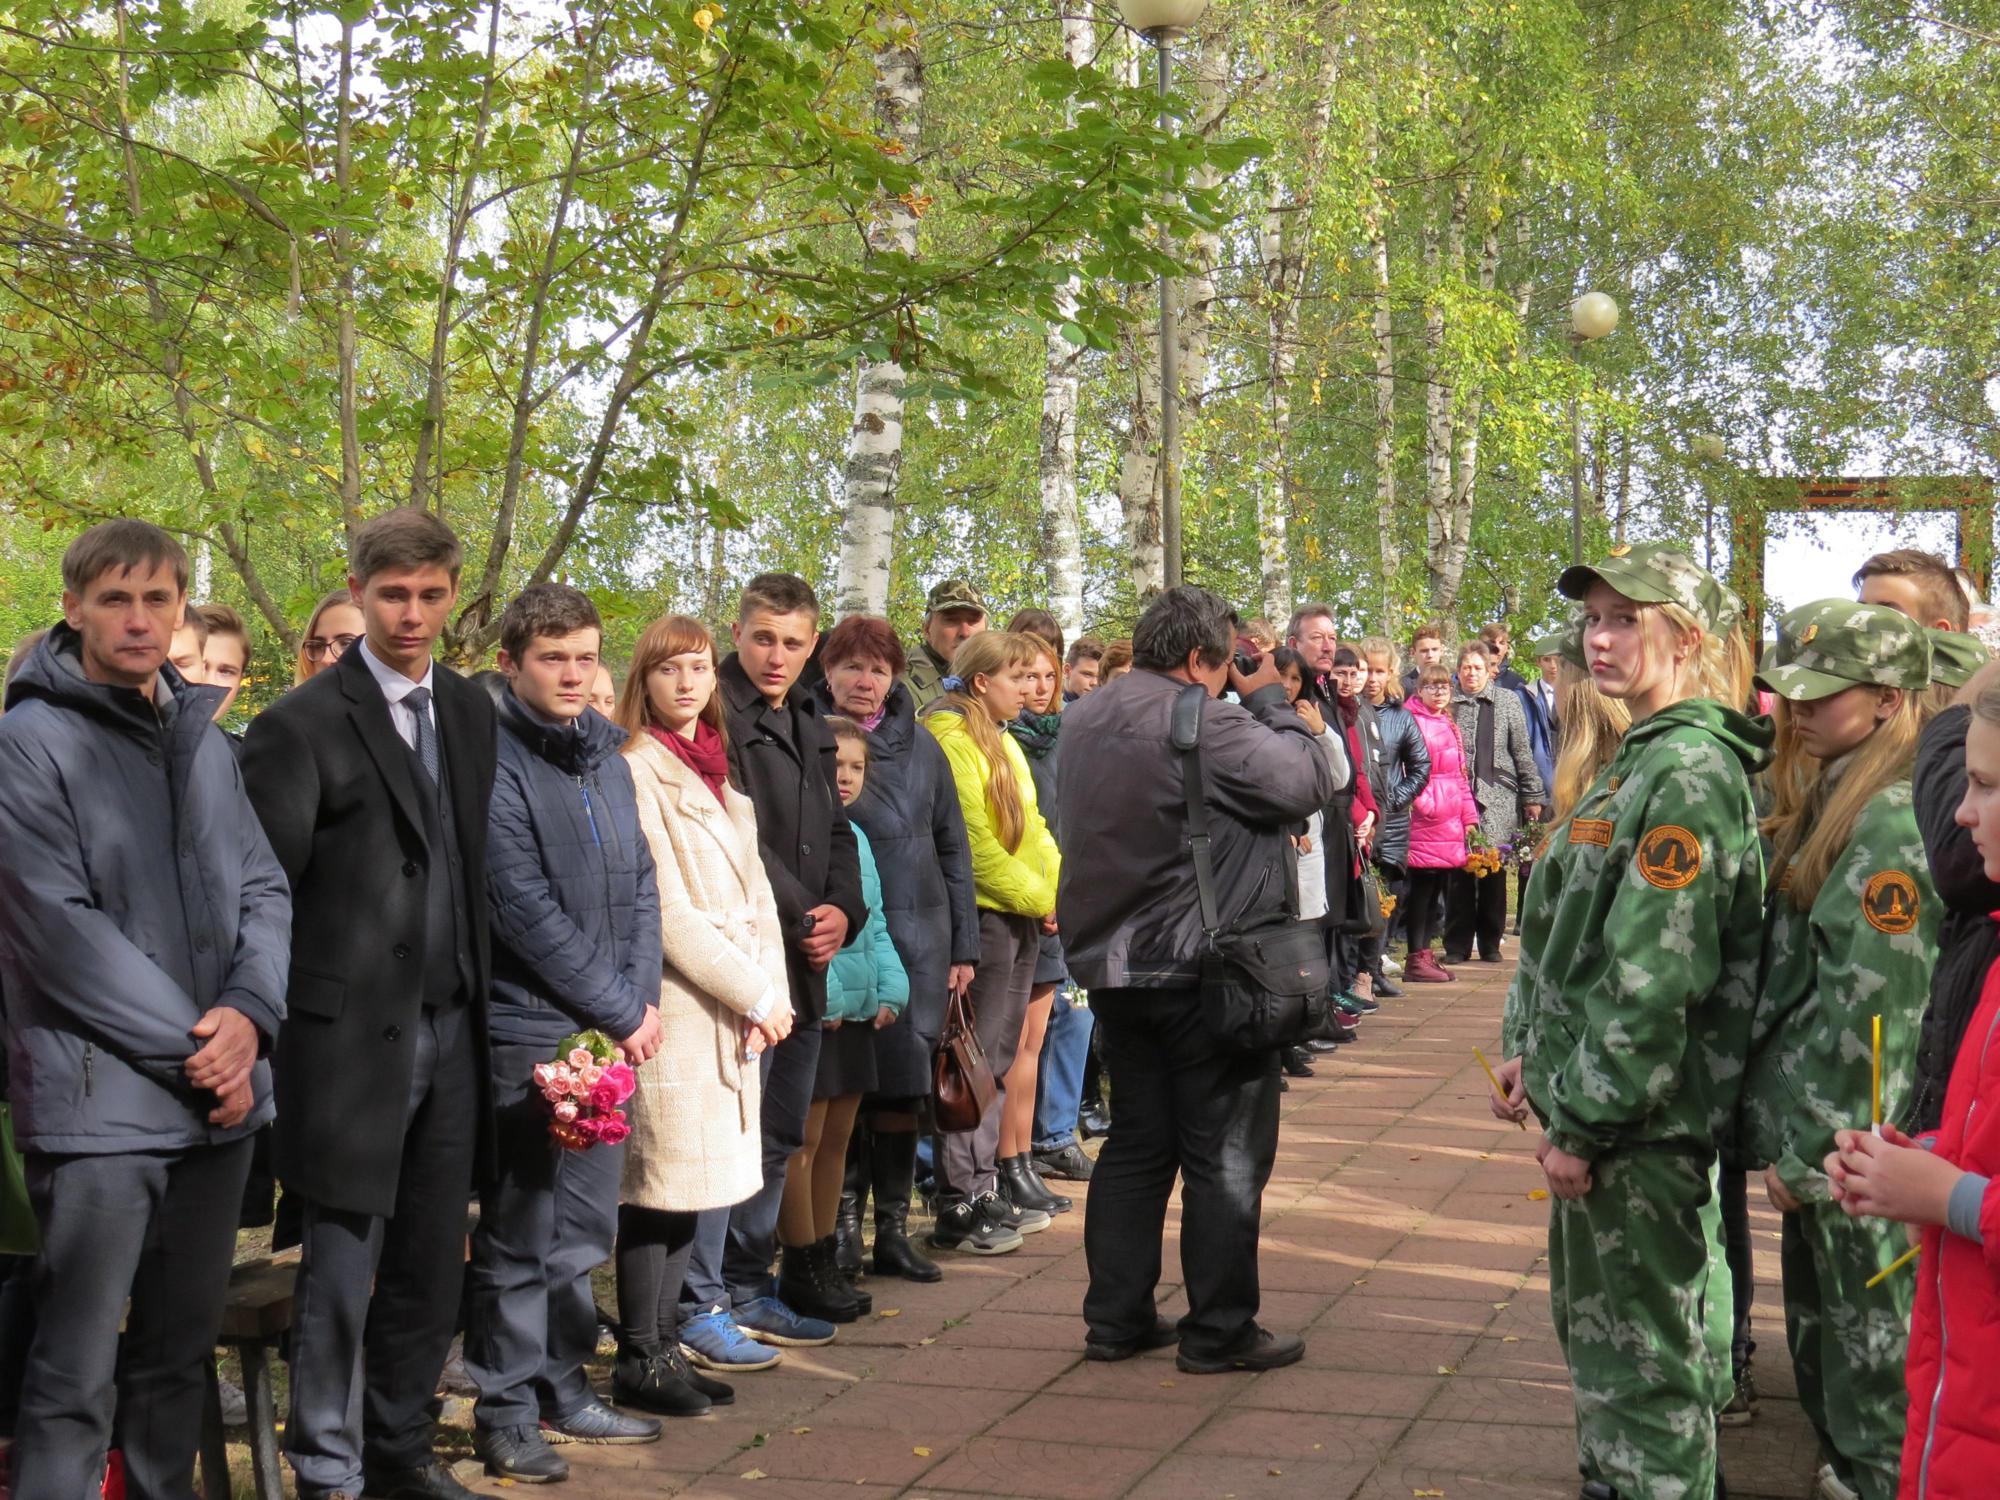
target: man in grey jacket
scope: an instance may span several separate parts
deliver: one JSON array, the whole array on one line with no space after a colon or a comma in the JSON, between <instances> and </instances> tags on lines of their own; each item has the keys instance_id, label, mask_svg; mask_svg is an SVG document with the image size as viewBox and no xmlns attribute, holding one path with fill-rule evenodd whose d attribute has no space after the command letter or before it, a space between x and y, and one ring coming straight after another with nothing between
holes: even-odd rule
<instances>
[{"instance_id":1,"label":"man in grey jacket","mask_svg":"<svg viewBox=\"0 0 2000 1500\"><path fill-rule=\"evenodd\" d=\"M186 603L187 556L169 535L139 521L111 521L83 533L64 554L63 616L11 682L0 727L0 980L16 1134L43 1246L32 1280L38 1327L28 1352L12 1462L15 1495L79 1497L98 1493L115 1420L133 1500L187 1494L203 1404L203 1364L218 1334L253 1132L272 1118L267 1053L282 1022L291 912L288 885L245 797L232 749L211 721L222 690L187 684L166 660Z\"/></svg>"},{"instance_id":2,"label":"man in grey jacket","mask_svg":"<svg viewBox=\"0 0 2000 1500\"><path fill-rule=\"evenodd\" d=\"M1200 588L1175 587L1153 601L1133 633L1134 670L1068 708L1057 785L1066 818L1057 911L1068 970L1090 994L1120 1117L1093 1174L1084 1235L1091 1279L1085 1302L1088 1359L1117 1360L1179 1341L1178 1366L1191 1374L1271 1368L1297 1361L1304 1341L1259 1328L1257 1250L1262 1192L1273 1166L1277 1134L1278 1055L1229 1053L1207 1029L1198 983L1204 931L1186 826L1182 756L1170 740L1173 706L1186 685L1199 682L1213 696L1231 686L1241 701L1205 704L1199 742L1221 926L1298 910L1291 837L1335 792L1334 770L1286 697L1268 656L1247 675L1232 665L1237 619L1228 604ZM1183 1180L1182 1266L1190 1310L1175 1329L1156 1312L1163 1221L1177 1173Z\"/></svg>"}]
</instances>

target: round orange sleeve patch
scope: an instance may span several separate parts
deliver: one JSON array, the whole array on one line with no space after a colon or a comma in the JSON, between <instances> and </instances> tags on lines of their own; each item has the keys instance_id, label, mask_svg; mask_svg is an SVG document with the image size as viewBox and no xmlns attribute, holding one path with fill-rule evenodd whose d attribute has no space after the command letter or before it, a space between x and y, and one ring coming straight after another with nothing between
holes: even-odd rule
<instances>
[{"instance_id":1,"label":"round orange sleeve patch","mask_svg":"<svg viewBox=\"0 0 2000 1500\"><path fill-rule=\"evenodd\" d=\"M1635 857L1639 871L1648 882L1658 888L1671 890L1683 888L1695 879L1701 868L1702 852L1699 840L1691 831L1676 825L1662 825L1647 832L1640 841Z\"/></svg>"},{"instance_id":2,"label":"round orange sleeve patch","mask_svg":"<svg viewBox=\"0 0 2000 1500\"><path fill-rule=\"evenodd\" d=\"M1865 885L1862 900L1863 914L1871 926L1888 935L1901 935L1912 931L1917 924L1920 905L1919 891L1911 876L1899 869L1878 872Z\"/></svg>"}]
</instances>

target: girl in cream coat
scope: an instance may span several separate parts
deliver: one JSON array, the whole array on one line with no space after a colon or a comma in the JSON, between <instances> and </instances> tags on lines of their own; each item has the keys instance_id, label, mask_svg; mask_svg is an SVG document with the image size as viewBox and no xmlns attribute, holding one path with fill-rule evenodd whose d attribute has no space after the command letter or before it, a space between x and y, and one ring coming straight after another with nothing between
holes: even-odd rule
<instances>
[{"instance_id":1,"label":"girl in cream coat","mask_svg":"<svg viewBox=\"0 0 2000 1500\"><path fill-rule=\"evenodd\" d=\"M618 1400L674 1415L699 1414L729 1389L698 1375L683 1357L678 1301L701 1215L725 1212L763 1186L758 1055L791 1030L789 988L775 900L762 861L752 803L729 781L712 638L698 621L669 615L641 635L619 704L642 828L654 857L660 891L664 951L659 996L662 1046L640 1069L627 1116L631 1129L622 1181L618 1257L620 1316L631 1352L622 1352L613 1389Z\"/></svg>"}]
</instances>

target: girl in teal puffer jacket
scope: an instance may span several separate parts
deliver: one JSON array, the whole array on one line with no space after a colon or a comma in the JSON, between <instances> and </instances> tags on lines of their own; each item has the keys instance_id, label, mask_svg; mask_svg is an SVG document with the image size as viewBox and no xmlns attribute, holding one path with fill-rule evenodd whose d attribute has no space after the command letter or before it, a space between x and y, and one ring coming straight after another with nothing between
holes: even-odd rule
<instances>
[{"instance_id":1,"label":"girl in teal puffer jacket","mask_svg":"<svg viewBox=\"0 0 2000 1500\"><path fill-rule=\"evenodd\" d=\"M846 1323L872 1310L872 1297L849 1283L836 1264L835 1233L850 1138L862 1100L877 1086L872 1031L896 1023L909 1004L909 979L885 921L879 872L866 835L854 824L867 918L858 936L835 955L826 973L827 995L819 1063L803 1147L790 1161L780 1211L779 1236L782 1247L779 1296L795 1309L810 1316ZM830 715L825 721L836 737L836 780L843 804L851 804L863 789L868 761L867 735L851 720Z\"/></svg>"}]
</instances>

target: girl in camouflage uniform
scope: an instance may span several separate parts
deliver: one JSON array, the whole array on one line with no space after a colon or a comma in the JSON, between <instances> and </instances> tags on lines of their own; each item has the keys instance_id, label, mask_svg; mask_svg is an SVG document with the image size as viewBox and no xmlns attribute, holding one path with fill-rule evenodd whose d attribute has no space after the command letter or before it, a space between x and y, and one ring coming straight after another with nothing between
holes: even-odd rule
<instances>
[{"instance_id":1,"label":"girl in camouflage uniform","mask_svg":"<svg viewBox=\"0 0 2000 1500\"><path fill-rule=\"evenodd\" d=\"M1883 1118L1898 1120L1909 1093L1940 916L1913 807L1910 778L1920 729L1934 712L1932 644L1921 627L1889 608L1834 599L1803 606L1782 620L1773 663L1756 681L1779 698L1777 752L1771 776L1772 812L1763 825L1772 845L1763 960L1742 1109L1742 1138L1753 1159L1764 1162L1768 1195L1782 1214L1786 1325L1801 1401L1831 1462L1821 1470L1820 1500L1895 1500L1904 1426L1904 1369L1914 1277L1896 1276L1870 1290L1865 1283L1907 1247L1901 1227L1882 1220L1848 1218L1832 1200L1822 1165L1837 1132L1871 1118L1873 1019L1881 1018Z\"/></svg>"},{"instance_id":2,"label":"girl in camouflage uniform","mask_svg":"<svg viewBox=\"0 0 2000 1500\"><path fill-rule=\"evenodd\" d=\"M1731 1296L1714 1185L1718 1134L1734 1117L1757 972L1763 871L1748 776L1764 766L1771 731L1740 713L1750 675L1734 596L1674 547L1646 544L1561 575L1562 592L1585 603L1583 646L1598 690L1630 707L1633 723L1613 758L1550 838L1523 911L1521 964L1509 995L1503 1034L1510 1105L1530 1104L1545 1128L1539 1153L1554 1199L1550 1230L1551 1310L1572 1378L1585 1497L1631 1500L1710 1500L1717 1492L1715 1415L1730 1393Z\"/></svg>"}]
</instances>

